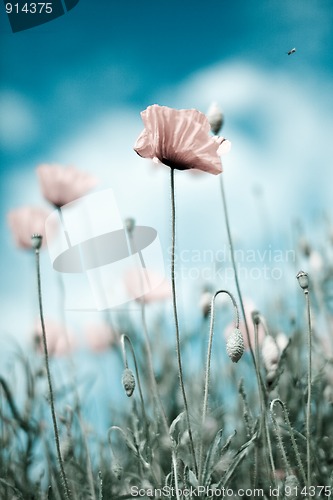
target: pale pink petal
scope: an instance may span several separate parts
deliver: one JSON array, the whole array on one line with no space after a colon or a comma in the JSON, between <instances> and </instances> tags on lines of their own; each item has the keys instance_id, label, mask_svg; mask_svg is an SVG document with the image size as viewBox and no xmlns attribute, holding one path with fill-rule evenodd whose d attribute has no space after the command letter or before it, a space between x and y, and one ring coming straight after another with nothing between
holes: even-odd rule
<instances>
[{"instance_id":1,"label":"pale pink petal","mask_svg":"<svg viewBox=\"0 0 333 500\"><path fill-rule=\"evenodd\" d=\"M47 318L45 321L45 331L49 356L62 356L71 352L74 348L76 344L73 332L57 322ZM37 320L33 331L34 340L38 351L42 354L44 351L42 337L42 327L39 319Z\"/></svg>"},{"instance_id":2,"label":"pale pink petal","mask_svg":"<svg viewBox=\"0 0 333 500\"><path fill-rule=\"evenodd\" d=\"M224 137L219 137L217 135L215 140L219 143L219 147L217 151L217 153L220 157L221 156L230 152L231 148L231 143L230 141L223 138Z\"/></svg>"},{"instance_id":3,"label":"pale pink petal","mask_svg":"<svg viewBox=\"0 0 333 500\"><path fill-rule=\"evenodd\" d=\"M95 177L87 173L79 171L74 167L64 167L57 165L52 165L44 164L37 167L37 175L39 179L42 192L44 196L48 201L56 206L62 206L79 198L95 187L97 180Z\"/></svg>"},{"instance_id":4,"label":"pale pink petal","mask_svg":"<svg viewBox=\"0 0 333 500\"><path fill-rule=\"evenodd\" d=\"M132 299L136 299L147 303L169 299L171 296L171 286L168 280L164 278L157 272L144 270L139 271L138 269L134 268L129 270L128 270L124 277L125 284L128 294Z\"/></svg>"},{"instance_id":5,"label":"pale pink petal","mask_svg":"<svg viewBox=\"0 0 333 500\"><path fill-rule=\"evenodd\" d=\"M135 144L134 148L138 155L145 158L154 158L154 153L151 142L151 137L149 133L144 129L138 138Z\"/></svg>"},{"instance_id":6,"label":"pale pink petal","mask_svg":"<svg viewBox=\"0 0 333 500\"><path fill-rule=\"evenodd\" d=\"M104 323L102 324L95 324L87 325L85 329L85 342L89 349L95 352L100 352L108 350L116 341L117 337L115 333L108 324Z\"/></svg>"},{"instance_id":7,"label":"pale pink petal","mask_svg":"<svg viewBox=\"0 0 333 500\"><path fill-rule=\"evenodd\" d=\"M210 125L205 115L194 109L188 110L177 110L163 106L154 105L149 107L140 114L145 126L145 130L140 136L134 148L138 154L144 157L151 158L157 157L159 161L172 168L181 170L196 169L214 174L218 174L222 172L222 166L219 157L218 150L221 144L210 135Z\"/></svg>"},{"instance_id":8,"label":"pale pink petal","mask_svg":"<svg viewBox=\"0 0 333 500\"><path fill-rule=\"evenodd\" d=\"M28 249L32 249L31 238L32 234L40 234L43 238L42 245L46 245L45 232L45 222L50 212L40 207L21 207L21 208L13 210L7 214L7 218L8 224L12 232L16 245L21 248Z\"/></svg>"}]
</instances>

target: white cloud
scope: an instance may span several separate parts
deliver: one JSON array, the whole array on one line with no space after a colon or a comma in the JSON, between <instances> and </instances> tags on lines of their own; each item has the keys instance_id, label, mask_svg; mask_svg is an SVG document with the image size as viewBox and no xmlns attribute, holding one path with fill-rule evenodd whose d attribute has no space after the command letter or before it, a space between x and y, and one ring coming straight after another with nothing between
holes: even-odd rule
<instances>
[{"instance_id":1,"label":"white cloud","mask_svg":"<svg viewBox=\"0 0 333 500\"><path fill-rule=\"evenodd\" d=\"M223 159L224 167L223 176L228 198L232 231L240 245L253 249L273 237L276 245L279 237L286 238L289 234L292 221L297 217L307 220L328 206L331 194L332 178L330 163L333 153L333 147L330 135L333 128L333 118L326 106L330 98L330 83L312 75L291 76L287 72L269 71L238 61L205 69L193 75L175 88L162 91L151 101L182 108L195 107L205 112L212 100L220 102L226 117L225 133L232 143L232 151ZM106 111L93 122L87 123L64 141L53 146L49 153L50 161L73 165L96 174L101 180L101 187L113 188L122 217L134 216L139 224L152 226L158 230L162 244L167 251L171 234L170 207L169 169L161 166L159 170L148 161L140 158L133 152L133 143L143 127L138 109L128 108ZM218 177L205 174L194 176L187 172L177 172L176 189L178 249L217 249L226 244L226 239ZM11 200L20 195L22 199L38 196L37 181L31 171L31 178L23 181L19 174L8 174ZM263 188L265 207L253 196L253 188L259 185ZM31 185L29 196L25 189Z\"/></svg>"}]
</instances>

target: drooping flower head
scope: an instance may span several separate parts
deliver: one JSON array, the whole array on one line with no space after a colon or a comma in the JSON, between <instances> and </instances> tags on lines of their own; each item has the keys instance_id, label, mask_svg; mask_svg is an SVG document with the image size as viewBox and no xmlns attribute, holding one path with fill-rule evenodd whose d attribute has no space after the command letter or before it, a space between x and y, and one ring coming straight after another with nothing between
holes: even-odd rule
<instances>
[{"instance_id":1,"label":"drooping flower head","mask_svg":"<svg viewBox=\"0 0 333 500\"><path fill-rule=\"evenodd\" d=\"M23 207L10 211L7 216L7 220L17 246L24 249L32 249L32 242L31 238L33 234L38 234L43 237L42 240L42 245L45 245L45 222L50 212L42 208L34 207L30 207Z\"/></svg>"},{"instance_id":2,"label":"drooping flower head","mask_svg":"<svg viewBox=\"0 0 333 500\"><path fill-rule=\"evenodd\" d=\"M71 202L79 198L95 187L97 180L95 177L85 172L80 171L74 167L64 167L57 165L52 165L44 164L37 167L37 174L39 179L42 192L45 198L51 203L57 207L59 207Z\"/></svg>"},{"instance_id":3,"label":"drooping flower head","mask_svg":"<svg viewBox=\"0 0 333 500\"><path fill-rule=\"evenodd\" d=\"M183 170L196 169L214 174L219 174L223 171L219 156L225 151L225 145L227 141L223 138L210 135L211 128L207 117L202 113L194 109L186 110L177 110L165 106L153 105L141 113L145 128L136 141L134 149L140 156L158 161L174 169Z\"/></svg>"},{"instance_id":4,"label":"drooping flower head","mask_svg":"<svg viewBox=\"0 0 333 500\"><path fill-rule=\"evenodd\" d=\"M245 314L249 330L250 341L252 349L256 348L255 347L255 335L253 323L252 318L252 314L256 309L255 304L249 299L245 299L244 302ZM243 333L244 344L245 350L249 350L249 346L246 330L245 324L243 320L240 319L239 328ZM261 345L265 336L265 332L262 324L260 323L258 326L258 341L259 345ZM233 331L234 327L234 323L232 322L225 328L225 337L228 338Z\"/></svg>"}]
</instances>

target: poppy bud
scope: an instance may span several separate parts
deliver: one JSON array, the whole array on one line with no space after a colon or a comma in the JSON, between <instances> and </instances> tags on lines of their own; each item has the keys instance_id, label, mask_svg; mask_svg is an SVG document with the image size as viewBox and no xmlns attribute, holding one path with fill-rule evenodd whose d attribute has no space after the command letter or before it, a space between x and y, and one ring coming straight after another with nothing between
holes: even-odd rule
<instances>
[{"instance_id":1,"label":"poppy bud","mask_svg":"<svg viewBox=\"0 0 333 500\"><path fill-rule=\"evenodd\" d=\"M115 462L112 467L111 470L111 471L114 475L119 481L121 480L123 471L123 467L117 462Z\"/></svg>"},{"instance_id":2,"label":"poppy bud","mask_svg":"<svg viewBox=\"0 0 333 500\"><path fill-rule=\"evenodd\" d=\"M242 334L240 330L236 328L235 328L232 333L229 337L227 341L227 345L226 347L227 353L229 357L234 363L238 362L241 357L242 357L244 350L244 343Z\"/></svg>"},{"instance_id":3,"label":"poppy bud","mask_svg":"<svg viewBox=\"0 0 333 500\"><path fill-rule=\"evenodd\" d=\"M280 352L276 342L272 336L268 335L264 339L262 346L262 356L264 363L265 368L268 372L276 369L279 361L280 356Z\"/></svg>"},{"instance_id":4,"label":"poppy bud","mask_svg":"<svg viewBox=\"0 0 333 500\"><path fill-rule=\"evenodd\" d=\"M223 125L224 118L222 113L217 103L213 102L210 106L208 110L206 115L214 135L217 135L221 129Z\"/></svg>"},{"instance_id":5,"label":"poppy bud","mask_svg":"<svg viewBox=\"0 0 333 500\"><path fill-rule=\"evenodd\" d=\"M201 296L199 305L202 312L204 318L206 318L209 316L211 309L211 305L212 295L210 292L206 291L204 292L203 292Z\"/></svg>"},{"instance_id":6,"label":"poppy bud","mask_svg":"<svg viewBox=\"0 0 333 500\"><path fill-rule=\"evenodd\" d=\"M133 394L135 387L135 378L133 373L131 369L126 368L123 373L122 379L122 383L125 390L127 396L129 397Z\"/></svg>"}]
</instances>

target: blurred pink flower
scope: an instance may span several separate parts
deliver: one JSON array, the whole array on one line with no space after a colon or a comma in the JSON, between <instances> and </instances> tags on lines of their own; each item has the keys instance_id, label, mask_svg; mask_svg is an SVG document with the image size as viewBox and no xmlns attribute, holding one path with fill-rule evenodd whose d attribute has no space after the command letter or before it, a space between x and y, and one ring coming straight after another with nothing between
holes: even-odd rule
<instances>
[{"instance_id":1,"label":"blurred pink flower","mask_svg":"<svg viewBox=\"0 0 333 500\"><path fill-rule=\"evenodd\" d=\"M97 352L101 352L109 349L116 341L116 335L108 324L104 323L99 324L95 324L87 325L85 329L85 342L88 347L91 351Z\"/></svg>"},{"instance_id":2,"label":"blurred pink flower","mask_svg":"<svg viewBox=\"0 0 333 500\"><path fill-rule=\"evenodd\" d=\"M65 355L69 353L74 349L75 345L75 341L74 334L70 331L66 331L64 326L52 320L47 319L45 322L45 329L47 342L48 352L50 356L61 356ZM41 324L39 319L36 323L33 333L33 336L35 343L38 352L42 353L44 352L42 336L42 329Z\"/></svg>"},{"instance_id":3,"label":"blurred pink flower","mask_svg":"<svg viewBox=\"0 0 333 500\"><path fill-rule=\"evenodd\" d=\"M98 181L95 177L85 172L80 171L74 167L64 167L57 165L52 165L44 164L37 167L37 174L39 178L41 189L44 196L48 201L58 207L62 206L79 198L95 187Z\"/></svg>"},{"instance_id":4,"label":"blurred pink flower","mask_svg":"<svg viewBox=\"0 0 333 500\"><path fill-rule=\"evenodd\" d=\"M34 207L23 207L10 211L7 215L8 224L13 234L16 245L21 248L28 249L32 248L31 236L34 234L40 234L43 238L42 245L46 245L45 236L45 222L50 212L42 208Z\"/></svg>"},{"instance_id":5,"label":"blurred pink flower","mask_svg":"<svg viewBox=\"0 0 333 500\"><path fill-rule=\"evenodd\" d=\"M206 116L202 113L194 109L186 110L178 110L163 106L153 105L141 113L145 128L136 141L134 149L140 156L158 161L174 169L183 170L196 169L214 174L219 174L223 171L219 156L230 146L221 146L227 142L224 138L210 135L210 125Z\"/></svg>"},{"instance_id":6,"label":"blurred pink flower","mask_svg":"<svg viewBox=\"0 0 333 500\"><path fill-rule=\"evenodd\" d=\"M171 284L166 278L162 278L160 274L152 271L148 271L144 272L145 278L140 273L138 269L133 268L126 273L125 278L125 285L129 296L134 299L147 303L169 299L172 295Z\"/></svg>"},{"instance_id":7,"label":"blurred pink flower","mask_svg":"<svg viewBox=\"0 0 333 500\"><path fill-rule=\"evenodd\" d=\"M249 329L249 333L251 346L254 351L255 348L255 340L254 327L252 319L252 312L257 310L254 303L250 299L245 299L244 302L245 315ZM239 328L243 335L244 346L247 351L249 349L249 345L244 321L240 319ZM265 336L265 332L262 324L259 324L258 333L258 342L260 346L263 341ZM228 338L233 331L235 327L234 322L232 322L225 328L225 337Z\"/></svg>"}]
</instances>

